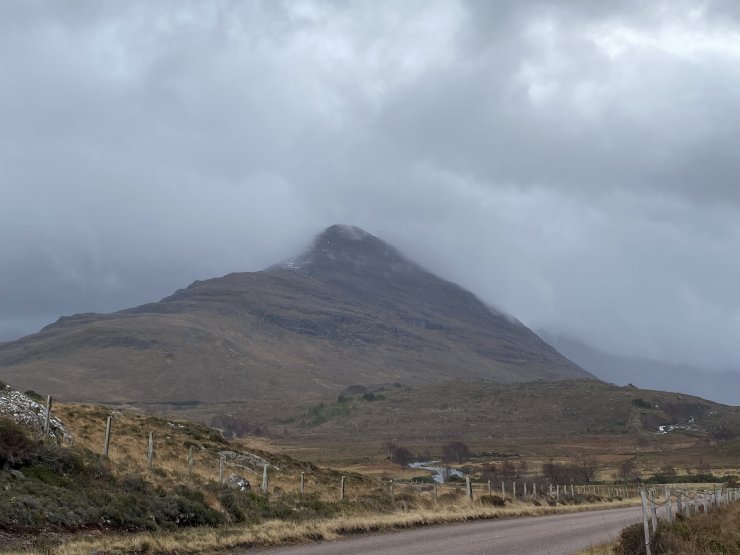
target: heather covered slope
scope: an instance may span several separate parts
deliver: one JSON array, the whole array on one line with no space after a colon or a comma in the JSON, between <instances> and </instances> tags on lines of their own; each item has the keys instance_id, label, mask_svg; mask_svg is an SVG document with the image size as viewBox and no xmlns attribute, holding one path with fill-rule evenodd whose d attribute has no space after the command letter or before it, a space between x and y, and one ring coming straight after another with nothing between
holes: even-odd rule
<instances>
[{"instance_id":1,"label":"heather covered slope","mask_svg":"<svg viewBox=\"0 0 740 555\"><path fill-rule=\"evenodd\" d=\"M375 384L394 382L425 384L454 379L479 379L503 382L591 377L514 319L487 307L469 292L422 269L376 237L350 226L333 226L324 231L302 255L260 272L238 273L195 283L158 302L111 314L86 314L63 318L34 335L0 346L0 377L25 388L54 392L57 396L71 400L201 402L319 396L356 383Z\"/></svg>"}]
</instances>

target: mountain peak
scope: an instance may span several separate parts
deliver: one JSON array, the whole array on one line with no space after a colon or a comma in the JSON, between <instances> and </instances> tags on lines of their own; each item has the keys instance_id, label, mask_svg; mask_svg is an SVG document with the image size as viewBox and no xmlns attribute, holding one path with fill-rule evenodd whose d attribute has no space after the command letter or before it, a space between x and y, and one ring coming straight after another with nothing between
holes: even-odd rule
<instances>
[{"instance_id":1,"label":"mountain peak","mask_svg":"<svg viewBox=\"0 0 740 555\"><path fill-rule=\"evenodd\" d=\"M323 231L316 239L334 239L354 241L359 241L375 237L361 228L355 226L343 224L334 224Z\"/></svg>"},{"instance_id":2,"label":"mountain peak","mask_svg":"<svg viewBox=\"0 0 740 555\"><path fill-rule=\"evenodd\" d=\"M309 274L344 271L385 274L420 270L417 265L409 261L394 248L377 237L356 226L336 224L327 228L314 239L310 247L301 254L286 261L279 267L289 270L303 271Z\"/></svg>"}]
</instances>

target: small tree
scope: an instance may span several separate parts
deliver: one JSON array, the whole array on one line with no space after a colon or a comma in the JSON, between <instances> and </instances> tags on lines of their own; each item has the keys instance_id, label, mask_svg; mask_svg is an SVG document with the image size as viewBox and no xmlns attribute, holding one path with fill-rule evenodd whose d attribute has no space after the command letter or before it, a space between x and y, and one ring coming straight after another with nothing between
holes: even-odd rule
<instances>
[{"instance_id":1,"label":"small tree","mask_svg":"<svg viewBox=\"0 0 740 555\"><path fill-rule=\"evenodd\" d=\"M520 478L527 475L528 473L528 465L525 460L520 460L516 466L516 469L515 474L517 478Z\"/></svg>"},{"instance_id":2,"label":"small tree","mask_svg":"<svg viewBox=\"0 0 740 555\"><path fill-rule=\"evenodd\" d=\"M442 447L442 457L444 461L455 461L459 464L465 458L470 457L470 451L467 445L460 441L453 441Z\"/></svg>"},{"instance_id":3,"label":"small tree","mask_svg":"<svg viewBox=\"0 0 740 555\"><path fill-rule=\"evenodd\" d=\"M542 466L542 472L545 477L552 483L556 483L559 477L558 464L554 462L554 458L550 457Z\"/></svg>"},{"instance_id":4,"label":"small tree","mask_svg":"<svg viewBox=\"0 0 740 555\"><path fill-rule=\"evenodd\" d=\"M634 461L632 459L628 459L619 464L616 476L619 480L626 482L636 481L639 478Z\"/></svg>"},{"instance_id":5,"label":"small tree","mask_svg":"<svg viewBox=\"0 0 740 555\"><path fill-rule=\"evenodd\" d=\"M384 447L387 453L387 456L390 461L393 462L393 458L395 450L398 447L393 439L387 439L384 443Z\"/></svg>"},{"instance_id":6,"label":"small tree","mask_svg":"<svg viewBox=\"0 0 740 555\"><path fill-rule=\"evenodd\" d=\"M415 459L415 458L408 448L398 445L393 439L389 439L384 442L384 447L387 452L388 458L389 460L402 466L406 466Z\"/></svg>"},{"instance_id":7,"label":"small tree","mask_svg":"<svg viewBox=\"0 0 740 555\"><path fill-rule=\"evenodd\" d=\"M576 458L576 465L579 475L586 483L590 483L593 479L597 468L597 463L595 457L588 455L581 455Z\"/></svg>"},{"instance_id":8,"label":"small tree","mask_svg":"<svg viewBox=\"0 0 740 555\"><path fill-rule=\"evenodd\" d=\"M676 470L673 466L669 465L665 465L660 468L660 475L666 477L675 477L677 474Z\"/></svg>"},{"instance_id":9,"label":"small tree","mask_svg":"<svg viewBox=\"0 0 740 555\"><path fill-rule=\"evenodd\" d=\"M496 481L498 476L498 470L495 464L486 464L481 469L481 476L482 480L487 481Z\"/></svg>"},{"instance_id":10,"label":"small tree","mask_svg":"<svg viewBox=\"0 0 740 555\"><path fill-rule=\"evenodd\" d=\"M504 460L503 464L502 462L501 472L504 478L508 480L515 476L515 468L512 462L508 460Z\"/></svg>"},{"instance_id":11,"label":"small tree","mask_svg":"<svg viewBox=\"0 0 740 555\"><path fill-rule=\"evenodd\" d=\"M404 447L400 446L396 446L393 455L393 462L402 466L406 466L415 459L410 450Z\"/></svg>"}]
</instances>

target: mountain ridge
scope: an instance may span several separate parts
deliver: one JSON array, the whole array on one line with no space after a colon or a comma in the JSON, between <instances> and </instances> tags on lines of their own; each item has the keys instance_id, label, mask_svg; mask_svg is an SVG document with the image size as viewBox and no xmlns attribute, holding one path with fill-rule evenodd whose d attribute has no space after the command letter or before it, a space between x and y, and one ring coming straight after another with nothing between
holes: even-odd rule
<instances>
[{"instance_id":1,"label":"mountain ridge","mask_svg":"<svg viewBox=\"0 0 740 555\"><path fill-rule=\"evenodd\" d=\"M80 399L195 400L203 401L330 394L354 383L428 383L460 378L507 382L548 379L593 377L553 349L519 321L483 304L472 292L432 274L374 235L352 226L334 225L317 236L310 247L297 256L257 272L239 272L195 282L162 300L107 314L86 313L61 318L33 335L0 345L0 376L22 387L54 392L69 399L70 393L84 391Z\"/></svg>"}]
</instances>

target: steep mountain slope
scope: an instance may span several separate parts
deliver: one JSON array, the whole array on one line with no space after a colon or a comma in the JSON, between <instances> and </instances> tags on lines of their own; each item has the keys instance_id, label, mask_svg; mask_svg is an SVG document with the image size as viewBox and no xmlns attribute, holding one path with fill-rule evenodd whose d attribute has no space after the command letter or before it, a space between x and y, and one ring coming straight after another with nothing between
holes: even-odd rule
<instances>
[{"instance_id":1,"label":"steep mountain slope","mask_svg":"<svg viewBox=\"0 0 740 555\"><path fill-rule=\"evenodd\" d=\"M353 383L374 384L394 382L421 384L458 378L494 380L503 382L590 377L588 373L566 359L519 322L484 305L473 294L418 267L381 240L355 227L333 225L316 238L310 249L288 262L255 273L235 273L219 278L196 282L161 301L111 314L83 314L63 318L38 333L0 346L0 377L18 387L54 393L62 398L79 400L194 401L211 402L265 398L294 398L333 393Z\"/></svg>"}]
</instances>

